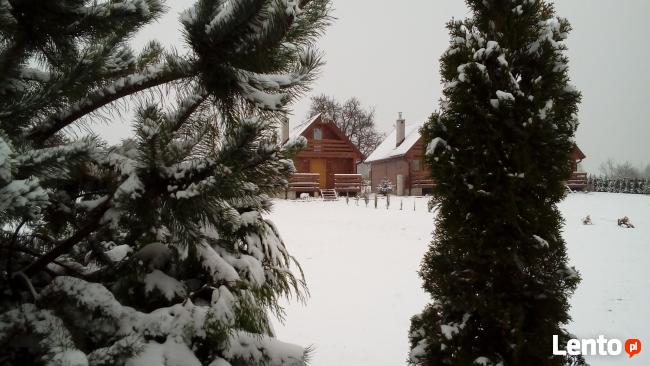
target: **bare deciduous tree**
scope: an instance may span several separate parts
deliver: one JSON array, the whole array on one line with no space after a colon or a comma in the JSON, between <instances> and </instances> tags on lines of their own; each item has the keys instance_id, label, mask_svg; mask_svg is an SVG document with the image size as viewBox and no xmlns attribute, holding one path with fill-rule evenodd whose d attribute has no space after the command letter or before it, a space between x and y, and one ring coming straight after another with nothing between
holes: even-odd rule
<instances>
[{"instance_id":1,"label":"bare deciduous tree","mask_svg":"<svg viewBox=\"0 0 650 366\"><path fill-rule=\"evenodd\" d=\"M599 168L599 172L603 175L609 177L613 177L615 174L615 170L616 164L612 158L610 158L604 162L600 164Z\"/></svg>"},{"instance_id":2,"label":"bare deciduous tree","mask_svg":"<svg viewBox=\"0 0 650 366\"><path fill-rule=\"evenodd\" d=\"M635 179L643 177L643 176L650 177L650 164L648 165L643 173L639 169L635 167L628 161L624 163L616 163L613 159L609 158L606 162L602 163L599 168L600 173L608 177L615 178L630 178Z\"/></svg>"},{"instance_id":3,"label":"bare deciduous tree","mask_svg":"<svg viewBox=\"0 0 650 366\"><path fill-rule=\"evenodd\" d=\"M357 97L353 97L347 100L342 104L333 97L325 95L319 95L311 98L312 102L308 116L312 116L318 113L322 113L325 118L333 121L359 150L365 158L381 143L385 136L384 134L377 131L374 122L374 108L365 109Z\"/></svg>"}]
</instances>

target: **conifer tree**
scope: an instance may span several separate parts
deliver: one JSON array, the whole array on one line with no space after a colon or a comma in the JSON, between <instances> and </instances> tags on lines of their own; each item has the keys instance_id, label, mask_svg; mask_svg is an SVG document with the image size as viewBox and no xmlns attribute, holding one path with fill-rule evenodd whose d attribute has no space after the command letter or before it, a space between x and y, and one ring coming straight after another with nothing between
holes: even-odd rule
<instances>
[{"instance_id":1,"label":"conifer tree","mask_svg":"<svg viewBox=\"0 0 650 366\"><path fill-rule=\"evenodd\" d=\"M286 106L304 91L322 63L313 43L329 21L329 0L199 0L180 17L189 51L187 55L165 50L154 40L137 53L127 41L144 25L160 17L165 9L160 0L0 0L0 319L0 359L3 364L28 365L303 365L310 353L305 348L284 343L274 337L269 316L284 314L278 302L282 296L302 298L307 294L303 277L272 222L266 216L271 206L270 196L283 190L293 169L291 157L305 142L297 139L282 147L275 139L275 124L286 117ZM134 136L113 147L92 133L77 133L81 127L91 131L96 119L111 120L110 108L125 99L135 101ZM158 95L170 90L178 103L162 104Z\"/></svg>"},{"instance_id":2,"label":"conifer tree","mask_svg":"<svg viewBox=\"0 0 650 366\"><path fill-rule=\"evenodd\" d=\"M577 108L581 94L569 84L565 40L570 29L568 21L555 15L553 6L545 0L466 0L472 15L469 19L449 21L448 26L451 37L450 47L441 58L441 72L444 88L439 110L433 114L421 132L428 143L426 153L435 180L434 199L440 203L434 237L423 260L420 274L433 302L412 319L410 363L414 365L499 365L503 366L580 364L583 359L552 355L553 335L559 335L559 345L566 344L568 333L563 326L570 320L568 299L580 280L575 269L568 267L565 243L561 235L562 219L556 205L565 195L565 181L570 175L569 155L577 122Z\"/></svg>"}]
</instances>

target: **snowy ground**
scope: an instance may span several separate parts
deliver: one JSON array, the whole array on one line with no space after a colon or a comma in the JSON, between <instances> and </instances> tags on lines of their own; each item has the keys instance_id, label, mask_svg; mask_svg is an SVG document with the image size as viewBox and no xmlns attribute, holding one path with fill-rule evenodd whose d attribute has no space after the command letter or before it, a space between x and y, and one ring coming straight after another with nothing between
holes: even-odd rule
<instances>
[{"instance_id":1,"label":"snowy ground","mask_svg":"<svg viewBox=\"0 0 650 366\"><path fill-rule=\"evenodd\" d=\"M407 334L410 317L421 310L428 299L420 287L421 281L416 272L431 236L434 216L426 212L426 198L403 198L404 209L399 211L399 198L393 198L390 209L380 200L378 209L366 208L362 200L357 207L354 202L305 202L277 201L271 217L279 228L291 252L301 263L306 275L311 295L306 306L291 301L287 307L286 323L275 327L281 340L315 347L313 366L404 365L408 353ZM650 344L650 203L649 196L600 193L570 194L560 207L566 220L565 236L572 262L582 274L583 281L572 299L572 314L574 321L568 328L579 338L596 338L600 333L610 338L637 338ZM619 365L650 365L650 349L629 360L626 354L615 357L587 357L592 366ZM628 215L636 229L621 229L616 224L616 219ZM580 219L589 213L594 225L583 226Z\"/></svg>"}]
</instances>

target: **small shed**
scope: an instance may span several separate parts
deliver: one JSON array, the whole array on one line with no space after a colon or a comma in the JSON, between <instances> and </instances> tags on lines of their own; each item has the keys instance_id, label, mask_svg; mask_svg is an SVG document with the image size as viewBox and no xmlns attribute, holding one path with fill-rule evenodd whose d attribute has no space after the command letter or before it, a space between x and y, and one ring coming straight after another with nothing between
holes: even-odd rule
<instances>
[{"instance_id":1,"label":"small shed","mask_svg":"<svg viewBox=\"0 0 650 366\"><path fill-rule=\"evenodd\" d=\"M333 122L325 119L321 114L317 114L306 121L290 129L288 125L283 126L282 137L284 142L299 136L306 138L308 143L306 148L297 154L294 159L294 163L297 172L292 179L292 183L300 183L291 185L291 190L295 192L316 192L324 190L333 190L337 188L341 191L349 190L351 178L358 178L349 176L356 173L357 164L362 161L362 155L356 147Z\"/></svg>"},{"instance_id":2,"label":"small shed","mask_svg":"<svg viewBox=\"0 0 650 366\"><path fill-rule=\"evenodd\" d=\"M364 162L370 164L370 174L373 191L377 191L377 187L384 178L388 179L393 185L395 195L421 195L429 192L433 187L434 183L430 176L430 170L424 160L424 147L419 130L424 123L418 123L406 124L400 112L395 129L369 156Z\"/></svg>"}]
</instances>

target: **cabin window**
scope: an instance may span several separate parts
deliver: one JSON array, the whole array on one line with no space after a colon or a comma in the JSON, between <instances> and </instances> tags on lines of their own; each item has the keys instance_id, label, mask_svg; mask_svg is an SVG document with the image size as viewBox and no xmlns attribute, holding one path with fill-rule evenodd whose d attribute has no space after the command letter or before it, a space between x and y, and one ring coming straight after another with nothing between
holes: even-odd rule
<instances>
[{"instance_id":1,"label":"cabin window","mask_svg":"<svg viewBox=\"0 0 650 366\"><path fill-rule=\"evenodd\" d=\"M411 170L414 171L420 171L420 160L412 160L411 163Z\"/></svg>"},{"instance_id":2,"label":"cabin window","mask_svg":"<svg viewBox=\"0 0 650 366\"><path fill-rule=\"evenodd\" d=\"M314 131L314 140L322 140L322 129L320 128L315 128Z\"/></svg>"}]
</instances>

